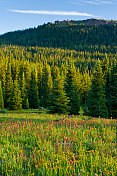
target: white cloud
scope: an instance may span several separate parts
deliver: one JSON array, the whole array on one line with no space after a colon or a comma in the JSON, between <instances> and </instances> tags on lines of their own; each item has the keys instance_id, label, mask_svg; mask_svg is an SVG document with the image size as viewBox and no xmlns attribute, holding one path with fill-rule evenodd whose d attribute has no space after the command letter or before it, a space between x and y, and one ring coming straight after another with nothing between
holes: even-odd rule
<instances>
[{"instance_id":1,"label":"white cloud","mask_svg":"<svg viewBox=\"0 0 117 176\"><path fill-rule=\"evenodd\" d=\"M90 1L86 0L88 1L82 1L89 4L99 5L106 4L112 4L112 1L99 0L94 1Z\"/></svg>"},{"instance_id":2,"label":"white cloud","mask_svg":"<svg viewBox=\"0 0 117 176\"><path fill-rule=\"evenodd\" d=\"M92 17L96 17L94 15L87 13L83 13L72 11L50 11L46 10L48 11L36 10L10 10L8 11L18 13L31 14L35 14L50 15L57 15L72 16L83 16Z\"/></svg>"},{"instance_id":3,"label":"white cloud","mask_svg":"<svg viewBox=\"0 0 117 176\"><path fill-rule=\"evenodd\" d=\"M98 5L99 3L100 2L92 1L82 1L85 3L89 4Z\"/></svg>"},{"instance_id":4,"label":"white cloud","mask_svg":"<svg viewBox=\"0 0 117 176\"><path fill-rule=\"evenodd\" d=\"M113 4L113 2L111 1L101 1L101 3L106 4Z\"/></svg>"},{"instance_id":5,"label":"white cloud","mask_svg":"<svg viewBox=\"0 0 117 176\"><path fill-rule=\"evenodd\" d=\"M78 5L76 4L85 4L98 5L109 5L114 3L114 2L107 0L82 0L78 1L71 1L70 3Z\"/></svg>"}]
</instances>

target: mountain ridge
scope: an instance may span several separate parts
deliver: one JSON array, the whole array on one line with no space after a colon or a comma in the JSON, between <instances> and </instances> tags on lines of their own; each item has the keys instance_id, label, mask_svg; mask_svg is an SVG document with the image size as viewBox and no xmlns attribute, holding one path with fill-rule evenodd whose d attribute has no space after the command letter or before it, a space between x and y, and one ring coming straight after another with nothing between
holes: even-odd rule
<instances>
[{"instance_id":1,"label":"mountain ridge","mask_svg":"<svg viewBox=\"0 0 117 176\"><path fill-rule=\"evenodd\" d=\"M58 21L60 20L55 21L55 24L60 24L63 25L61 24L65 25L64 24L79 25L83 24L86 25L97 25L97 26L101 25L110 24L108 25L117 24L117 21L113 20L109 20L99 19L90 18L92 19L82 20L77 20L79 21L71 20L67 19L69 20Z\"/></svg>"},{"instance_id":2,"label":"mountain ridge","mask_svg":"<svg viewBox=\"0 0 117 176\"><path fill-rule=\"evenodd\" d=\"M105 48L110 48L109 51L111 50L115 52L115 47L117 52L117 21L113 21L97 19L86 19L88 20L77 21L71 20L58 21L58 20L53 23L48 22L47 24L40 25L37 27L27 29L23 30L14 31L10 32L0 35L0 45L14 45L31 46L50 47L55 48L81 50L86 50L88 51L92 49L97 48L97 50L103 50L102 47Z\"/></svg>"}]
</instances>

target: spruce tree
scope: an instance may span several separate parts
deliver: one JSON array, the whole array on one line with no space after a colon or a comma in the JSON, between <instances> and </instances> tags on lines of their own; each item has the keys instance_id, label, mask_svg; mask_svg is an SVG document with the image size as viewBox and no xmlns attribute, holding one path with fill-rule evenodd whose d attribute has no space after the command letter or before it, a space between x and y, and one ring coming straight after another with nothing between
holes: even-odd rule
<instances>
[{"instance_id":1,"label":"spruce tree","mask_svg":"<svg viewBox=\"0 0 117 176\"><path fill-rule=\"evenodd\" d=\"M4 109L4 105L3 94L1 80L0 82L0 110Z\"/></svg>"},{"instance_id":2,"label":"spruce tree","mask_svg":"<svg viewBox=\"0 0 117 176\"><path fill-rule=\"evenodd\" d=\"M87 107L87 102L88 92L90 88L91 84L91 79L89 75L89 71L88 74L86 70L83 74L82 79L81 87L80 94L80 101L82 105L86 105Z\"/></svg>"},{"instance_id":3,"label":"spruce tree","mask_svg":"<svg viewBox=\"0 0 117 176\"><path fill-rule=\"evenodd\" d=\"M42 106L47 107L48 105L48 98L50 91L53 86L53 80L52 79L50 67L47 63L48 62L46 62L43 69L42 80L42 90L41 94L42 92L41 98L41 102L40 102Z\"/></svg>"},{"instance_id":4,"label":"spruce tree","mask_svg":"<svg viewBox=\"0 0 117 176\"><path fill-rule=\"evenodd\" d=\"M76 72L76 87L78 92L80 92L82 85L81 83L82 79L81 81L82 77L79 69L79 67Z\"/></svg>"},{"instance_id":5,"label":"spruce tree","mask_svg":"<svg viewBox=\"0 0 117 176\"><path fill-rule=\"evenodd\" d=\"M2 65L0 69L1 71L1 81L3 93L3 98L5 98L5 84L6 80L5 79L6 77L5 66Z\"/></svg>"},{"instance_id":6,"label":"spruce tree","mask_svg":"<svg viewBox=\"0 0 117 176\"><path fill-rule=\"evenodd\" d=\"M106 76L105 89L106 100L106 104L109 114L109 116L112 116L111 111L110 101L111 93L111 80L110 82L111 74L111 69L113 68L109 68Z\"/></svg>"},{"instance_id":7,"label":"spruce tree","mask_svg":"<svg viewBox=\"0 0 117 176\"><path fill-rule=\"evenodd\" d=\"M108 71L109 65L109 58L107 57L107 53L105 59L104 57L102 69L104 75L104 79L106 79L106 75Z\"/></svg>"},{"instance_id":8,"label":"spruce tree","mask_svg":"<svg viewBox=\"0 0 117 176\"><path fill-rule=\"evenodd\" d=\"M9 62L8 64L6 76L5 92L5 99L4 104L5 102L5 108L10 108L11 106L11 100L13 87L13 83L11 71L11 65Z\"/></svg>"},{"instance_id":9,"label":"spruce tree","mask_svg":"<svg viewBox=\"0 0 117 176\"><path fill-rule=\"evenodd\" d=\"M53 78L53 80L56 79L58 73L59 75L60 73L59 68L55 65L53 64L51 67L51 74Z\"/></svg>"},{"instance_id":10,"label":"spruce tree","mask_svg":"<svg viewBox=\"0 0 117 176\"><path fill-rule=\"evenodd\" d=\"M29 88L28 94L29 106L31 108L35 109L39 108L39 98L38 94L37 79L37 73L36 68L33 68L32 73L31 71L31 76Z\"/></svg>"},{"instance_id":11,"label":"spruce tree","mask_svg":"<svg viewBox=\"0 0 117 176\"><path fill-rule=\"evenodd\" d=\"M31 67L29 62L26 62L24 70L25 74L26 86L28 92L28 90L30 85L31 71Z\"/></svg>"},{"instance_id":12,"label":"spruce tree","mask_svg":"<svg viewBox=\"0 0 117 176\"><path fill-rule=\"evenodd\" d=\"M42 70L43 66L41 62L38 67L37 80L38 91L39 95L39 99L41 99L42 93Z\"/></svg>"},{"instance_id":13,"label":"spruce tree","mask_svg":"<svg viewBox=\"0 0 117 176\"><path fill-rule=\"evenodd\" d=\"M77 81L76 70L74 64L71 64L68 70L67 77L66 76L66 81L65 85L66 84L65 86L67 95L69 97L70 103L69 101L70 110L70 114L78 114L78 113L80 109L79 94L78 89L77 91L77 87L76 84L77 86Z\"/></svg>"},{"instance_id":14,"label":"spruce tree","mask_svg":"<svg viewBox=\"0 0 117 176\"><path fill-rule=\"evenodd\" d=\"M47 99L53 86L53 82L51 74L51 71L48 76L47 85L46 91L47 93ZM48 101L49 100L45 101L48 102Z\"/></svg>"},{"instance_id":15,"label":"spruce tree","mask_svg":"<svg viewBox=\"0 0 117 176\"><path fill-rule=\"evenodd\" d=\"M21 110L22 109L22 105L21 92L19 88L18 80L16 80L18 79L14 80L13 89L11 101L11 109L16 110Z\"/></svg>"},{"instance_id":16,"label":"spruce tree","mask_svg":"<svg viewBox=\"0 0 117 176\"><path fill-rule=\"evenodd\" d=\"M26 84L24 72L23 71L23 75L21 81L21 91L22 105L23 110L24 109L28 109L29 107L28 99L26 87Z\"/></svg>"},{"instance_id":17,"label":"spruce tree","mask_svg":"<svg viewBox=\"0 0 117 176\"><path fill-rule=\"evenodd\" d=\"M91 88L88 95L88 105L87 103L88 107L89 115L96 117L103 117L108 118L108 112L106 106L106 101L105 96L104 85L103 87L104 83L102 69L100 64L100 60L98 60L96 67L96 69L93 77L92 82Z\"/></svg>"},{"instance_id":18,"label":"spruce tree","mask_svg":"<svg viewBox=\"0 0 117 176\"><path fill-rule=\"evenodd\" d=\"M112 67L110 72L109 70L106 78L106 94L107 102L107 106L109 113L109 115L113 117L113 118L117 118L117 64L113 64L113 65Z\"/></svg>"},{"instance_id":19,"label":"spruce tree","mask_svg":"<svg viewBox=\"0 0 117 176\"><path fill-rule=\"evenodd\" d=\"M69 104L69 100L64 90L63 80L62 80L60 75L58 74L56 79L54 80L54 84L49 96L49 109L51 113L68 113L69 109L68 102Z\"/></svg>"}]
</instances>

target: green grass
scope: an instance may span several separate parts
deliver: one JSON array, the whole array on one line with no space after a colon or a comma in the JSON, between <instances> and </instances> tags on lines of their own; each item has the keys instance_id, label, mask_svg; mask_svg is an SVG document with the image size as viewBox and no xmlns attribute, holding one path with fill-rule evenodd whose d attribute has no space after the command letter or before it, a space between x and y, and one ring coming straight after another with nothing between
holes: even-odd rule
<instances>
[{"instance_id":1,"label":"green grass","mask_svg":"<svg viewBox=\"0 0 117 176\"><path fill-rule=\"evenodd\" d=\"M67 115L54 115L42 113L41 114L36 110L24 110L16 112L8 111L5 113L0 113L0 175L11 176L26 176L24 175L47 176L93 176L97 174L99 176L115 176L117 171L116 164L116 124L116 120L112 119L101 119L83 116L73 116L67 119Z\"/></svg>"}]
</instances>

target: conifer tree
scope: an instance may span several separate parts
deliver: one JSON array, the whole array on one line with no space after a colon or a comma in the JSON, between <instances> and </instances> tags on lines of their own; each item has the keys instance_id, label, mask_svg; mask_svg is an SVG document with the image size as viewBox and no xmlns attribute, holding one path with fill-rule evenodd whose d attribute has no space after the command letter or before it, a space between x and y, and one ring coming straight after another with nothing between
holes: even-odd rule
<instances>
[{"instance_id":1,"label":"conifer tree","mask_svg":"<svg viewBox=\"0 0 117 176\"><path fill-rule=\"evenodd\" d=\"M40 101L40 105L46 107L47 94L46 90L47 86L47 79L49 72L48 71L49 65L46 63L48 62L46 62L43 68L42 73L42 80L41 89L41 93L40 97L41 95Z\"/></svg>"},{"instance_id":2,"label":"conifer tree","mask_svg":"<svg viewBox=\"0 0 117 176\"><path fill-rule=\"evenodd\" d=\"M38 67L37 80L38 91L39 95L39 99L41 99L42 93L42 70L43 66L41 62Z\"/></svg>"},{"instance_id":3,"label":"conifer tree","mask_svg":"<svg viewBox=\"0 0 117 176\"><path fill-rule=\"evenodd\" d=\"M110 100L111 92L111 80L110 82L111 75L111 71L112 67L110 68L109 68L106 76L105 89L106 100L106 104L109 114L109 116L112 116L111 111L110 105L110 101L108 100Z\"/></svg>"},{"instance_id":4,"label":"conifer tree","mask_svg":"<svg viewBox=\"0 0 117 176\"><path fill-rule=\"evenodd\" d=\"M65 85L66 89L67 95L68 96L70 101L69 103L70 109L70 113L73 114L78 114L80 108L79 95L79 91L78 93L76 85L77 83L76 70L74 64L71 64L68 70L66 81L66 87Z\"/></svg>"},{"instance_id":5,"label":"conifer tree","mask_svg":"<svg viewBox=\"0 0 117 176\"><path fill-rule=\"evenodd\" d=\"M29 107L35 109L39 108L39 98L38 94L37 79L37 73L36 68L33 68L32 73L31 71L31 76L29 89L28 93Z\"/></svg>"},{"instance_id":6,"label":"conifer tree","mask_svg":"<svg viewBox=\"0 0 117 176\"><path fill-rule=\"evenodd\" d=\"M12 77L13 81L16 79L18 79L19 73L19 63L16 59L16 61L12 62L11 67ZM14 59L13 58L13 60L14 60Z\"/></svg>"},{"instance_id":7,"label":"conifer tree","mask_svg":"<svg viewBox=\"0 0 117 176\"><path fill-rule=\"evenodd\" d=\"M22 105L21 92L19 88L18 80L16 80L18 79L14 80L13 89L11 101L11 109L16 110L21 110L22 109Z\"/></svg>"},{"instance_id":8,"label":"conifer tree","mask_svg":"<svg viewBox=\"0 0 117 176\"><path fill-rule=\"evenodd\" d=\"M82 79L81 74L79 68L76 70L76 87L78 92L80 92L81 88L81 77Z\"/></svg>"},{"instance_id":9,"label":"conifer tree","mask_svg":"<svg viewBox=\"0 0 117 176\"><path fill-rule=\"evenodd\" d=\"M2 65L1 63L0 71L0 75L1 79L0 77L2 86L3 94L3 99L5 96L5 85L6 79L5 81L6 75L5 65Z\"/></svg>"},{"instance_id":10,"label":"conifer tree","mask_svg":"<svg viewBox=\"0 0 117 176\"><path fill-rule=\"evenodd\" d=\"M111 67L111 72L109 69L106 79L106 92L107 106L109 113L109 115L113 117L113 118L117 118L117 64L113 64L112 69Z\"/></svg>"},{"instance_id":11,"label":"conifer tree","mask_svg":"<svg viewBox=\"0 0 117 176\"><path fill-rule=\"evenodd\" d=\"M10 108L11 106L11 101L13 86L13 82L11 72L11 65L9 62L8 65L6 76L5 92L5 108Z\"/></svg>"},{"instance_id":12,"label":"conifer tree","mask_svg":"<svg viewBox=\"0 0 117 176\"><path fill-rule=\"evenodd\" d=\"M109 65L109 59L106 53L106 57L103 61L103 65L102 70L104 75L104 79L106 79L106 75L108 71Z\"/></svg>"},{"instance_id":13,"label":"conifer tree","mask_svg":"<svg viewBox=\"0 0 117 176\"><path fill-rule=\"evenodd\" d=\"M26 62L24 70L25 74L26 85L27 91L28 91L30 84L31 71L31 67L29 62Z\"/></svg>"},{"instance_id":14,"label":"conifer tree","mask_svg":"<svg viewBox=\"0 0 117 176\"><path fill-rule=\"evenodd\" d=\"M22 105L23 110L24 109L28 109L29 107L28 96L27 95L26 84L24 72L23 73L23 74L21 82L21 91Z\"/></svg>"},{"instance_id":15,"label":"conifer tree","mask_svg":"<svg viewBox=\"0 0 117 176\"><path fill-rule=\"evenodd\" d=\"M54 80L54 84L49 96L49 109L51 113L68 113L69 107L68 105L69 101L69 100L64 90L63 81L61 78L62 77L58 74L56 79Z\"/></svg>"},{"instance_id":16,"label":"conifer tree","mask_svg":"<svg viewBox=\"0 0 117 176\"><path fill-rule=\"evenodd\" d=\"M57 66L53 65L52 65L51 69L51 73L54 81L55 78L56 80L57 74L60 74L59 68Z\"/></svg>"},{"instance_id":17,"label":"conifer tree","mask_svg":"<svg viewBox=\"0 0 117 176\"><path fill-rule=\"evenodd\" d=\"M108 118L108 112L106 106L106 101L105 96L104 85L103 87L104 83L102 69L100 64L100 60L98 60L96 67L96 68L92 81L91 89L90 89L88 97L88 107L89 115L97 117L103 117Z\"/></svg>"},{"instance_id":18,"label":"conifer tree","mask_svg":"<svg viewBox=\"0 0 117 176\"><path fill-rule=\"evenodd\" d=\"M0 110L4 109L4 105L3 94L1 80L0 82Z\"/></svg>"},{"instance_id":19,"label":"conifer tree","mask_svg":"<svg viewBox=\"0 0 117 176\"><path fill-rule=\"evenodd\" d=\"M47 85L46 92L47 90L47 99L53 86L53 82L51 74L51 71L48 76Z\"/></svg>"},{"instance_id":20,"label":"conifer tree","mask_svg":"<svg viewBox=\"0 0 117 176\"><path fill-rule=\"evenodd\" d=\"M52 89L53 83L51 73L50 66L46 63L48 62L46 62L43 69L42 82L42 90L41 101L41 105L45 107L49 106L48 105L48 98L50 91L51 87ZM43 105L42 103L43 101Z\"/></svg>"},{"instance_id":21,"label":"conifer tree","mask_svg":"<svg viewBox=\"0 0 117 176\"><path fill-rule=\"evenodd\" d=\"M89 71L88 74L86 70L83 74L82 79L82 81L80 93L80 100L82 105L85 105L83 104L87 105L87 102L88 92L90 88L91 84L91 79L89 75Z\"/></svg>"}]
</instances>

